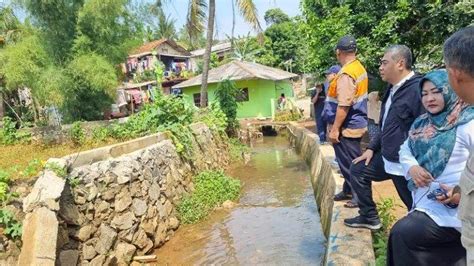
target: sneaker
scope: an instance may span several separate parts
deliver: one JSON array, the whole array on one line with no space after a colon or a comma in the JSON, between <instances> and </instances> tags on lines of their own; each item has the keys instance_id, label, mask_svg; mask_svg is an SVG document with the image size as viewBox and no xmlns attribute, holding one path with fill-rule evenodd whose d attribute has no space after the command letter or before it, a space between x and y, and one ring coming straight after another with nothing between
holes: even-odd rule
<instances>
[{"instance_id":1,"label":"sneaker","mask_svg":"<svg viewBox=\"0 0 474 266\"><path fill-rule=\"evenodd\" d=\"M370 220L362 216L357 216L353 218L344 219L344 224L347 226L357 228L365 228L373 230L377 230L381 228L382 226L380 222L379 218L373 219L375 220Z\"/></svg>"}]
</instances>

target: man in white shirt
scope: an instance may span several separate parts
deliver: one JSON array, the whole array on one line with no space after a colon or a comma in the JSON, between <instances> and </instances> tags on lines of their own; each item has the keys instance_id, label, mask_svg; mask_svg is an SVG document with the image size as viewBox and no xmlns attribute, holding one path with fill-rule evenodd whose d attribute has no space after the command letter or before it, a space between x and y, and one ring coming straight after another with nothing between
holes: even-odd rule
<instances>
[{"instance_id":1,"label":"man in white shirt","mask_svg":"<svg viewBox=\"0 0 474 266\"><path fill-rule=\"evenodd\" d=\"M400 197L409 210L412 204L411 194L407 187L407 182L404 176L404 172L399 160L398 153L401 145L405 140L411 125L416 118L424 112L419 91L419 82L422 77L412 72L412 54L409 48L403 45L393 45L386 49L379 68L381 78L390 85L382 101L380 131L371 141L367 150L359 157L353 160L351 168L351 185L358 196L359 216L343 220L347 226L367 228L375 230L381 227L380 221L372 195L371 182L392 179Z\"/></svg>"},{"instance_id":2,"label":"man in white shirt","mask_svg":"<svg viewBox=\"0 0 474 266\"><path fill-rule=\"evenodd\" d=\"M444 44L443 53L450 84L461 99L470 104L474 104L474 26L470 26L460 30L452 35ZM467 265L474 265L474 151L471 150L470 158L467 163L465 171L461 177L460 184L448 193L449 197L446 202L457 204L460 199L459 212L459 217L462 222L462 230L461 241L467 252Z\"/></svg>"}]
</instances>

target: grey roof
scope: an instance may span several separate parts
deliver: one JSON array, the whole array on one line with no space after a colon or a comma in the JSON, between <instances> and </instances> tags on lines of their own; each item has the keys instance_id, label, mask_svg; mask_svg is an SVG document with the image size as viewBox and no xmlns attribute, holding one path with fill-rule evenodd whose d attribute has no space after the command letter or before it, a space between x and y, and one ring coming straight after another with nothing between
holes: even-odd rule
<instances>
[{"instance_id":1,"label":"grey roof","mask_svg":"<svg viewBox=\"0 0 474 266\"><path fill-rule=\"evenodd\" d=\"M283 70L266 66L256 63L235 60L233 61L213 69L209 70L208 81L209 84L213 83L217 83L227 78L231 80L245 80L260 79L277 81L289 79L297 76L297 75ZM188 80L173 86L173 88L181 88L199 85L201 84L202 75L199 75Z\"/></svg>"},{"instance_id":2,"label":"grey roof","mask_svg":"<svg viewBox=\"0 0 474 266\"><path fill-rule=\"evenodd\" d=\"M217 53L225 51L230 51L232 47L231 42L223 42L225 43L220 43L212 46L211 48L211 52L215 52ZM200 49L192 51L191 52L192 57L196 57L203 56L205 52L205 48L201 49Z\"/></svg>"}]
</instances>

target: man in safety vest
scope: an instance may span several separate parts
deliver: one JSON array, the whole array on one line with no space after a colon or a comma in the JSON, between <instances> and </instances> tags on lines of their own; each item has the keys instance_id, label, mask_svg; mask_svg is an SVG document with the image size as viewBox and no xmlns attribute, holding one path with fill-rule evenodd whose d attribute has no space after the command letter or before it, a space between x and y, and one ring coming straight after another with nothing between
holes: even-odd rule
<instances>
[{"instance_id":1,"label":"man in safety vest","mask_svg":"<svg viewBox=\"0 0 474 266\"><path fill-rule=\"evenodd\" d=\"M336 57L342 68L336 76L330 83L323 113L323 117L328 123L330 129L328 138L333 145L338 163L342 174L345 180L342 192L335 195L334 200L338 201L351 199L352 194L352 200L346 203L346 207L357 207L357 196L351 188L350 181L350 167L353 160L362 154L360 145L361 139L367 129L367 104L368 82L367 72L356 56L357 46L355 38L351 36L344 36L338 42L336 48Z\"/></svg>"}]
</instances>

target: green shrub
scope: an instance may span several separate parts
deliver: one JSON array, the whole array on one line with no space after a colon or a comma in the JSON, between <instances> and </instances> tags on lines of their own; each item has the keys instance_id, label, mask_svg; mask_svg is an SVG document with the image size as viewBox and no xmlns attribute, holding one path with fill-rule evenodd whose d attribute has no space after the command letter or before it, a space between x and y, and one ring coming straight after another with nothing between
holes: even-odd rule
<instances>
[{"instance_id":1,"label":"green shrub","mask_svg":"<svg viewBox=\"0 0 474 266\"><path fill-rule=\"evenodd\" d=\"M64 121L69 122L81 120L89 121L98 120L103 118L103 111L109 109L116 92L117 82L117 71L107 58L101 55L94 53L84 53L74 57L66 66L64 70L64 78L62 82L64 99L61 110L64 116Z\"/></svg>"},{"instance_id":2,"label":"green shrub","mask_svg":"<svg viewBox=\"0 0 474 266\"><path fill-rule=\"evenodd\" d=\"M38 172L42 170L43 166L43 163L38 159L34 159L30 161L29 162L26 168L22 171L20 173L21 176L26 178L34 176L39 173Z\"/></svg>"},{"instance_id":3,"label":"green shrub","mask_svg":"<svg viewBox=\"0 0 474 266\"><path fill-rule=\"evenodd\" d=\"M176 149L178 153L182 155L186 160L192 160L194 154L192 138L193 138L191 130L188 126L184 126L180 124L174 124L167 127L167 132L171 133L171 138Z\"/></svg>"},{"instance_id":4,"label":"green shrub","mask_svg":"<svg viewBox=\"0 0 474 266\"><path fill-rule=\"evenodd\" d=\"M225 130L227 126L227 119L226 115L222 110L217 102L212 102L209 107L201 109L199 109L194 120L197 122L202 122L206 124L211 130L216 130L216 131L221 133L225 132Z\"/></svg>"},{"instance_id":5,"label":"green shrub","mask_svg":"<svg viewBox=\"0 0 474 266\"><path fill-rule=\"evenodd\" d=\"M237 113L238 103L237 99L242 93L240 89L236 87L236 83L228 79L225 79L219 83L215 91L215 95L221 109L225 113L227 120L227 131L231 133L235 131L239 126L237 118Z\"/></svg>"},{"instance_id":6,"label":"green shrub","mask_svg":"<svg viewBox=\"0 0 474 266\"><path fill-rule=\"evenodd\" d=\"M250 148L244 144L239 141L238 139L234 138L229 138L229 152L231 161L234 162L242 161L243 160L243 156L241 156L245 153L250 153Z\"/></svg>"},{"instance_id":7,"label":"green shrub","mask_svg":"<svg viewBox=\"0 0 474 266\"><path fill-rule=\"evenodd\" d=\"M388 235L393 224L397 220L393 212L395 204L395 200L392 198L386 198L378 202L377 205L378 214L382 224L382 229L376 232L373 232L373 245L375 253L376 259L376 265L386 265L387 251L388 239Z\"/></svg>"},{"instance_id":8,"label":"green shrub","mask_svg":"<svg viewBox=\"0 0 474 266\"><path fill-rule=\"evenodd\" d=\"M86 139L84 131L82 127L81 122L74 122L69 132L69 135L71 140L73 144L78 146L83 145Z\"/></svg>"},{"instance_id":9,"label":"green shrub","mask_svg":"<svg viewBox=\"0 0 474 266\"><path fill-rule=\"evenodd\" d=\"M30 140L31 136L31 134L26 132L22 132L16 129L16 123L9 117L4 117L2 121L3 122L3 126L0 131L0 140L1 144L6 145L10 145L15 144L21 142L26 142Z\"/></svg>"},{"instance_id":10,"label":"green shrub","mask_svg":"<svg viewBox=\"0 0 474 266\"><path fill-rule=\"evenodd\" d=\"M278 111L275 115L274 121L278 122L297 121L301 119L302 118L302 114L298 111L292 110L281 110L283 111Z\"/></svg>"},{"instance_id":11,"label":"green shrub","mask_svg":"<svg viewBox=\"0 0 474 266\"><path fill-rule=\"evenodd\" d=\"M222 203L227 200L236 200L240 193L241 186L240 181L227 176L221 171L205 171L194 177L193 182L194 180L195 190L191 195L186 197L179 203L177 208L181 222L187 224L196 222L208 215L211 210Z\"/></svg>"},{"instance_id":12,"label":"green shrub","mask_svg":"<svg viewBox=\"0 0 474 266\"><path fill-rule=\"evenodd\" d=\"M6 171L2 169L0 169L0 202L3 206L7 200L8 202L9 196L9 185L11 178L12 174L8 171Z\"/></svg>"},{"instance_id":13,"label":"green shrub","mask_svg":"<svg viewBox=\"0 0 474 266\"><path fill-rule=\"evenodd\" d=\"M97 127L99 128L94 128L92 131L92 140L95 142L102 142L106 141L110 134L110 132L108 128L106 127Z\"/></svg>"},{"instance_id":14,"label":"green shrub","mask_svg":"<svg viewBox=\"0 0 474 266\"><path fill-rule=\"evenodd\" d=\"M64 179L67 175L67 169L61 166L54 162L50 162L46 164L44 168L49 170L55 173L58 177L63 177Z\"/></svg>"},{"instance_id":15,"label":"green shrub","mask_svg":"<svg viewBox=\"0 0 474 266\"><path fill-rule=\"evenodd\" d=\"M140 112L131 116L126 123L116 125L112 128L111 133L112 137L119 139L126 139L133 138L160 131L166 131L171 125L178 124L185 126L191 124L194 114L194 110L185 100L178 97L158 94L154 103L146 104Z\"/></svg>"},{"instance_id":16,"label":"green shrub","mask_svg":"<svg viewBox=\"0 0 474 266\"><path fill-rule=\"evenodd\" d=\"M9 211L4 209L0 209L0 224L4 229L4 234L11 239L18 239L21 237L22 233L22 224L18 221L15 218L13 214Z\"/></svg>"}]
</instances>

